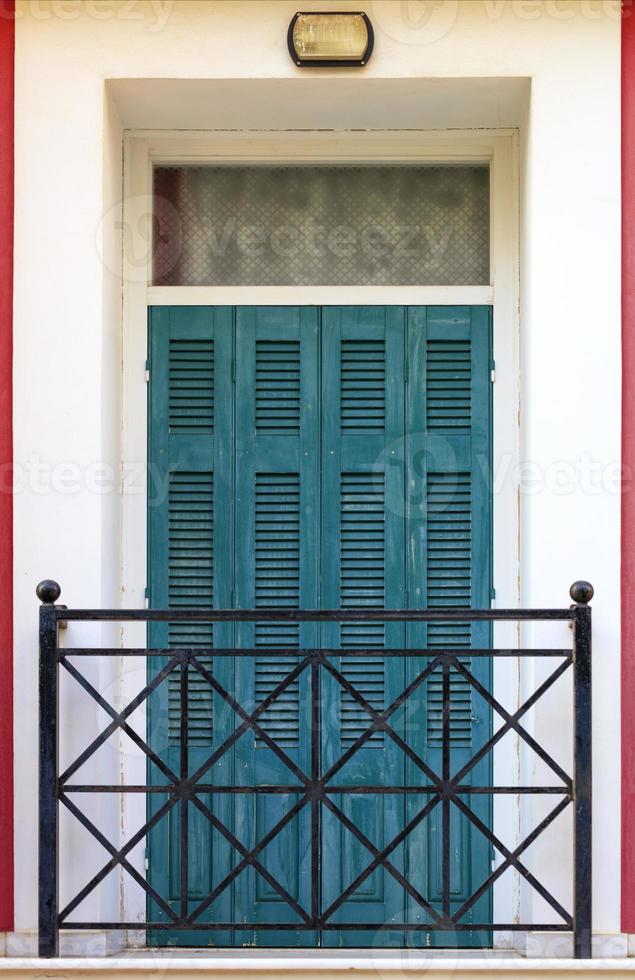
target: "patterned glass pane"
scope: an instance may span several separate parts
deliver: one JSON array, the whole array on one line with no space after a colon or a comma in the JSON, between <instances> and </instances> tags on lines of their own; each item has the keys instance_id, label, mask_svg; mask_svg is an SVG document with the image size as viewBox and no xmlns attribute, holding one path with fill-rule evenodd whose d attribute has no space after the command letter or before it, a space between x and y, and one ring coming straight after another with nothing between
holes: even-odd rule
<instances>
[{"instance_id":1,"label":"patterned glass pane","mask_svg":"<svg viewBox=\"0 0 635 980\"><path fill-rule=\"evenodd\" d=\"M445 165L441 166L255 166L249 167L215 166L156 167L154 173L155 214L154 284L161 285L473 285L489 283L489 167Z\"/></svg>"}]
</instances>

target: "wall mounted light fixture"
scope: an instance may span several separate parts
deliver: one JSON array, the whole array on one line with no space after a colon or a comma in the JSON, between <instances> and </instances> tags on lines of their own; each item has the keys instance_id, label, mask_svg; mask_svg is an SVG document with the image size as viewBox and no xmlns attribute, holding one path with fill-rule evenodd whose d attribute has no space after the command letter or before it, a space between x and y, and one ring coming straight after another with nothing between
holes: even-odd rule
<instances>
[{"instance_id":1,"label":"wall mounted light fixture","mask_svg":"<svg viewBox=\"0 0 635 980\"><path fill-rule=\"evenodd\" d=\"M371 22L364 12L297 12L290 23L287 36L289 51L296 65L300 67L349 67L366 65L372 53L374 42L374 34Z\"/></svg>"}]
</instances>

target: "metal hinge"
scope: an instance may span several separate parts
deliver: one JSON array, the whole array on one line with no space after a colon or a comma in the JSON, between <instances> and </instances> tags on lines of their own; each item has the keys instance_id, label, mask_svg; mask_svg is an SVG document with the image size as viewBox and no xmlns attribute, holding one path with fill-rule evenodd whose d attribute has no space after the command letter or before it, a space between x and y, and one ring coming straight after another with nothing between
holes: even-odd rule
<instances>
[{"instance_id":1,"label":"metal hinge","mask_svg":"<svg viewBox=\"0 0 635 980\"><path fill-rule=\"evenodd\" d=\"M491 383L495 383L496 377L496 368L495 361L492 359L490 362L490 377Z\"/></svg>"},{"instance_id":2,"label":"metal hinge","mask_svg":"<svg viewBox=\"0 0 635 980\"><path fill-rule=\"evenodd\" d=\"M147 872L149 869L149 856L147 847L144 851L144 867Z\"/></svg>"},{"instance_id":3,"label":"metal hinge","mask_svg":"<svg viewBox=\"0 0 635 980\"><path fill-rule=\"evenodd\" d=\"M493 586L490 589L490 594L491 608L495 608L496 604L496 590Z\"/></svg>"},{"instance_id":4,"label":"metal hinge","mask_svg":"<svg viewBox=\"0 0 635 980\"><path fill-rule=\"evenodd\" d=\"M147 384L150 380L150 373L149 362L147 359L145 362L145 380Z\"/></svg>"},{"instance_id":5,"label":"metal hinge","mask_svg":"<svg viewBox=\"0 0 635 980\"><path fill-rule=\"evenodd\" d=\"M150 607L150 591L149 587L146 587L144 593L144 607L147 609L151 608Z\"/></svg>"}]
</instances>

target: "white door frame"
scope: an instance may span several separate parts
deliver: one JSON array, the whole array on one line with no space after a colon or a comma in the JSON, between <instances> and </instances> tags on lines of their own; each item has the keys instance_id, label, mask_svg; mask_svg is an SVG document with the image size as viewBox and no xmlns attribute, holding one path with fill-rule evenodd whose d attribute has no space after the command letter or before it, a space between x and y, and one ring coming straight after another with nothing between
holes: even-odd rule
<instances>
[{"instance_id":1,"label":"white door frame","mask_svg":"<svg viewBox=\"0 0 635 980\"><path fill-rule=\"evenodd\" d=\"M146 375L148 306L159 305L360 305L360 287L334 286L192 287L151 286L152 165L157 164L323 164L334 163L399 164L486 163L490 164L491 253L491 280L488 286L364 286L364 302L368 305L493 305L493 348L496 367L493 408L493 577L497 606L517 608L520 594L520 524L518 483L520 442L519 206L518 139L517 130L425 131L354 131L298 132L286 131L129 132L124 139L123 255L122 520L121 565L122 606L143 609L147 582L147 396ZM494 780L514 785L519 779L517 755L512 739L496 757ZM504 920L519 906L518 889L503 876L494 896L494 922L497 908L505 909ZM142 801L127 797L122 816L124 838L143 822ZM125 781L145 782L145 758L122 754ZM125 704L139 688L141 677L128 663L122 671L122 698ZM510 647L518 645L517 624L503 623L495 625L495 644ZM140 624L126 624L121 631L122 646L145 646L145 631ZM145 902L125 889L126 920L143 919ZM496 826L518 822L507 810L497 818L495 797L494 818ZM504 703L514 701L506 680ZM135 864L143 868L143 853L134 854ZM142 734L141 719L135 725Z\"/></svg>"}]
</instances>

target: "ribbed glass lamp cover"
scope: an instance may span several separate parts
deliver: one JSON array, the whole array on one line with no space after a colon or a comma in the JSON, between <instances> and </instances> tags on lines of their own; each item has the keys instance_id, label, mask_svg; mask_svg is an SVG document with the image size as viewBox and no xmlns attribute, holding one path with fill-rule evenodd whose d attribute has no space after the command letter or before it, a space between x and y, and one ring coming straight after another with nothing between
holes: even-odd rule
<instances>
[{"instance_id":1,"label":"ribbed glass lamp cover","mask_svg":"<svg viewBox=\"0 0 635 980\"><path fill-rule=\"evenodd\" d=\"M343 61L360 62L368 48L369 34L367 25L363 15L356 13L349 14L323 13L307 13L298 15L293 28L293 46L300 61Z\"/></svg>"}]
</instances>

